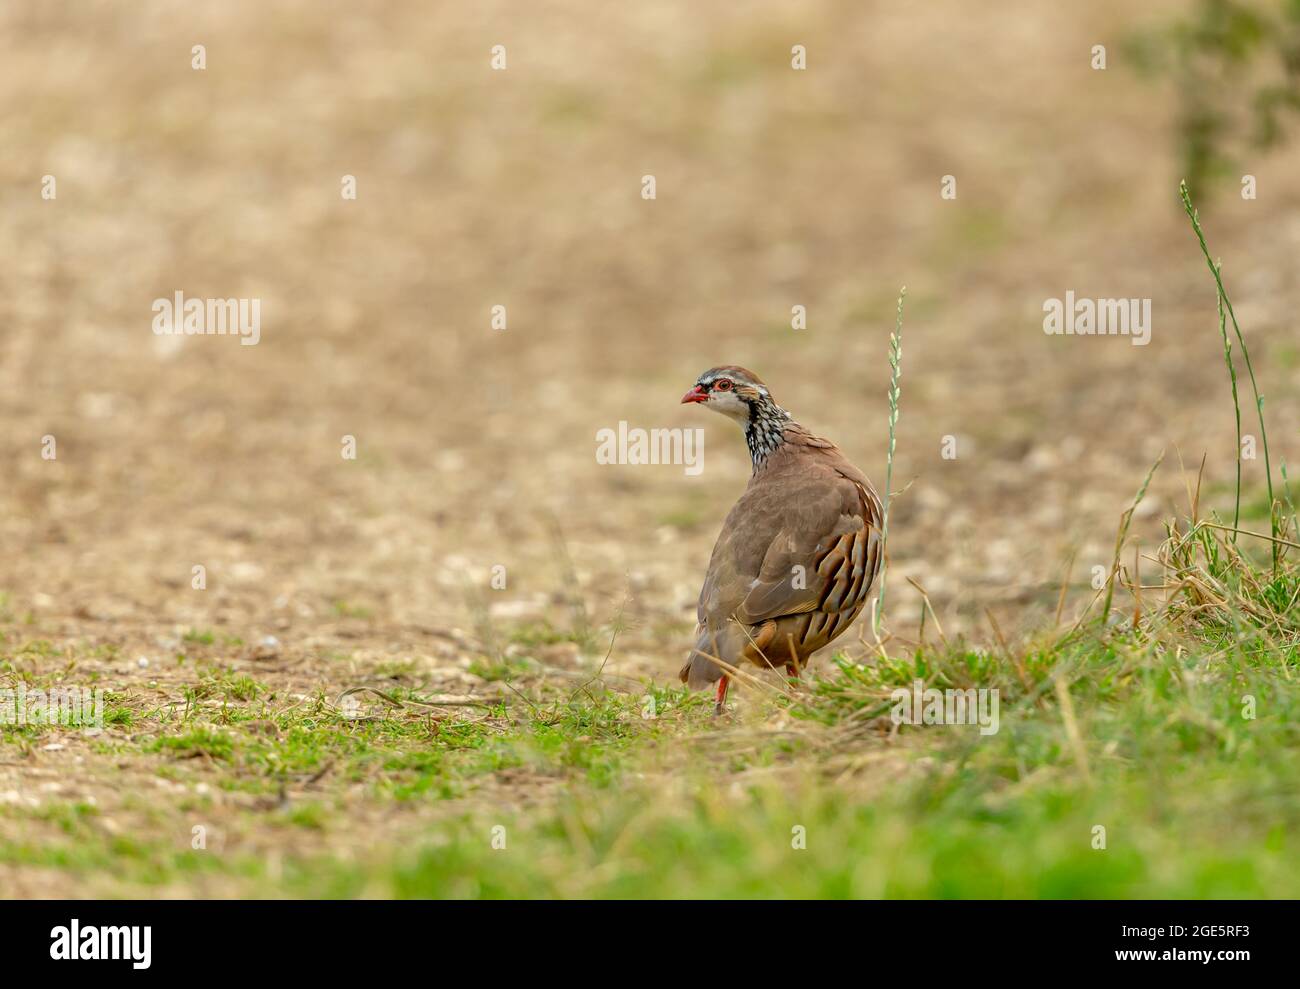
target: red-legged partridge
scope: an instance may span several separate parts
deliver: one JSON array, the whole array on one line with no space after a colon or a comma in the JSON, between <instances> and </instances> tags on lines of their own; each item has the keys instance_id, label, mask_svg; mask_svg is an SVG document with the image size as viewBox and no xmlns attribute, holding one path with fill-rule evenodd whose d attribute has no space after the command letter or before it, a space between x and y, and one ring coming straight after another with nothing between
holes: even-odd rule
<instances>
[{"instance_id":1,"label":"red-legged partridge","mask_svg":"<svg viewBox=\"0 0 1300 989\"><path fill-rule=\"evenodd\" d=\"M766 668L780 668L797 677L811 655L843 633L861 612L881 563L881 504L869 480L831 442L814 436L773 401L765 384L752 372L737 366L721 366L704 372L681 402L700 403L737 421L743 428L754 468L748 487L727 516L712 553L698 603L696 642L679 677L693 689L718 682L716 712L722 711L730 678L714 657L736 668L747 662Z\"/></svg>"}]
</instances>

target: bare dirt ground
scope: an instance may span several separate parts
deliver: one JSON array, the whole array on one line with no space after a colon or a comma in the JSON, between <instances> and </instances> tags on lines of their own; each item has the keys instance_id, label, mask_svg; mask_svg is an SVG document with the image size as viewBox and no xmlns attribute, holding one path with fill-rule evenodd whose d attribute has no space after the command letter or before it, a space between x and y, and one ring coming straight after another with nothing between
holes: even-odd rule
<instances>
[{"instance_id":1,"label":"bare dirt ground","mask_svg":"<svg viewBox=\"0 0 1300 989\"><path fill-rule=\"evenodd\" d=\"M1178 203L1173 94L1138 79L1117 57L1123 33L1167 18L1185 5L1002 3L996 13L968 3L524 4L230 2L215 6L12 3L0 15L5 223L0 226L0 581L8 670L53 673L178 706L202 663L254 677L282 697L308 699L400 674L430 693L499 697L503 689L474 672L486 653L523 647L561 681L597 663L620 607L627 622L605 672L671 683L680 664L712 539L749 473L743 442L730 423L677 402L699 371L722 362L753 367L799 420L838 443L883 487L888 339L898 286L909 287L891 545L891 625L912 636L920 603L905 575L927 587L946 632L988 640L990 608L1007 636L1050 620L1068 558L1075 587L1110 556L1117 518L1161 449L1170 453L1136 529L1153 543L1184 490L1175 454L1227 481L1235 442L1210 282ZM1267 394L1275 458L1296 458L1300 371L1293 313L1300 298L1300 150L1252 161L1261 198L1244 202L1231 186L1202 212ZM50 801L93 800L108 832L190 835L172 820L218 770L193 759L179 782L158 773L156 756L110 754L81 737L0 759L0 835L11 841L52 841L60 824L35 812ZM239 823L265 794L221 793L216 829L273 861L292 843L331 842L342 851L416 824L420 808L389 812L338 783L345 825L326 834ZM262 299L261 343L153 335L151 302L175 293ZM1153 299L1152 342L1045 336L1041 304L1065 294ZM594 434L623 420L640 427L704 426L706 467L598 465ZM72 875L56 863L0 862L6 895L91 895L140 889L107 873ZM220 875L152 890L163 895L221 895L241 887ZM476 798L523 801L537 782L505 775ZM1091 45L1109 45L1109 69L1089 69ZM790 70L790 45L807 46L808 70ZM791 306L807 306L807 330L789 328ZM508 70L489 68L495 44L507 46ZM492 306L507 306L508 329L490 328ZM956 176L957 200L939 198L942 176ZM340 197L341 176L356 175L357 200ZM642 175L656 176L657 199L641 199ZM506 590L488 586L492 566L506 567ZM39 196L45 174L57 177L57 199ZM190 68L195 44L206 45L207 69ZM343 436L356 437L357 459L340 456ZM191 588L193 566L206 567L206 590Z\"/></svg>"}]
</instances>

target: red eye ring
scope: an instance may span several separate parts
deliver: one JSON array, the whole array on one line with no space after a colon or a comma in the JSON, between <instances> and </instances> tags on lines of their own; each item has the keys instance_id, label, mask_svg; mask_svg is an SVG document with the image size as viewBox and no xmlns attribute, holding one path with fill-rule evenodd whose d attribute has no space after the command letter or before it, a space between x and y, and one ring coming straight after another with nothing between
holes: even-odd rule
<instances>
[{"instance_id":1,"label":"red eye ring","mask_svg":"<svg viewBox=\"0 0 1300 989\"><path fill-rule=\"evenodd\" d=\"M712 388L716 391L729 391L732 387L732 381L727 378L720 378L714 382Z\"/></svg>"}]
</instances>

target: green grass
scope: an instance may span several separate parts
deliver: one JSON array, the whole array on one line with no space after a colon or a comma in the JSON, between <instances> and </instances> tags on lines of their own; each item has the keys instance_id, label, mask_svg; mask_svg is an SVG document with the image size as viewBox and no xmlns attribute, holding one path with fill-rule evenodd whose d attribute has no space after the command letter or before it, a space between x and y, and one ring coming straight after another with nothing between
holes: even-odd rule
<instances>
[{"instance_id":1,"label":"green grass","mask_svg":"<svg viewBox=\"0 0 1300 989\"><path fill-rule=\"evenodd\" d=\"M527 814L473 814L441 827L421 846L375 862L299 878L298 892L311 895L374 892L378 869L380 896L904 897L1284 897L1300 891L1300 791L1300 697L1294 687L1300 655L1276 652L1249 635L1230 648L1171 638L1171 629L1139 628L1053 647L1050 643L1002 656L951 646L867 666L844 661L796 709L808 731L794 733L794 745L746 752L739 764L723 749L701 744L713 725L701 711L690 731L698 750L679 778L638 781L624 770L619 788L587 785L555 807ZM929 685L996 687L1001 693L1001 728L991 737L965 727L907 727L890 738L888 691L919 678ZM1070 744L1056 681L1066 682L1084 743L1077 753ZM571 726L542 751L564 753ZM506 849L493 848L491 828L506 827ZM766 764L789 771L775 780L753 770ZM792 847L792 828L804 828L805 848ZM1096 827L1105 827L1105 848L1094 847ZM1253 717L1242 716L1245 698L1254 699Z\"/></svg>"},{"instance_id":2,"label":"green grass","mask_svg":"<svg viewBox=\"0 0 1300 989\"><path fill-rule=\"evenodd\" d=\"M41 866L84 877L109 871L135 893L170 883L222 879L249 896L672 897L1284 897L1300 891L1300 692L1300 652L1249 626L1207 634L1172 609L1123 628L1094 627L1059 642L1052 634L1012 650L983 651L953 642L862 664L842 656L790 706L754 691L740 693L741 715L714 720L703 697L664 687L647 694L532 687L534 700L471 715L377 705L366 719L345 719L326 701L292 704L268 691L230 708L205 708L169 721L125 696L117 699L143 738L118 734L105 744L107 757L149 759L158 774L187 785L199 779L274 803L276 813L250 812L237 826L283 842L283 870L271 876L251 853L189 849L189 822L205 820L205 798L158 814L158 824L109 834L99 823L105 811L84 803L4 808L0 825L0 862ZM918 679L931 686L998 688L1001 730L988 737L969 727L892 725L889 691ZM293 833L354 845L344 794L359 794L368 808L409 806L415 813L399 841L364 842L345 855L292 841ZM40 842L2 826L26 814L54 828ZM520 804L506 783L525 779L543 797ZM320 775L320 787L289 802L275 795ZM216 699L223 679L208 674L202 682ZM1083 747L1070 744L1069 717L1075 718ZM1073 714L1064 712L1058 681L1067 685ZM657 717L644 719L645 696L654 696ZM1105 827L1106 848L1093 847L1096 827ZM497 826L504 827L505 848L493 847Z\"/></svg>"},{"instance_id":3,"label":"green grass","mask_svg":"<svg viewBox=\"0 0 1300 989\"><path fill-rule=\"evenodd\" d=\"M148 739L115 734L105 754L151 760L158 774L187 786L200 779L269 803L231 825L283 843L283 868L272 876L249 852L190 850L187 829L211 810L210 798L189 798L169 812L155 807L156 825L109 833L100 823L105 811L84 802L4 809L0 819L0 862L53 868L82 878L110 871L134 894L171 883L226 881L242 895L453 897L1286 897L1300 890L1300 702L1297 640L1280 649L1269 630L1195 625L1174 607L1148 610L1136 624L1050 632L1015 649L979 650L954 641L862 663L841 656L791 705L753 690L739 694L740 714L714 720L702 695L659 687L646 694L531 686L533 700L470 715L419 710L409 689L392 695L408 706L376 705L365 718L343 718L326 700L293 704L266 691L235 709L205 708L171 721L118 698ZM928 686L997 688L1001 730L986 737L970 726L894 726L889 692L919 679ZM371 808L411 808L400 839L357 843L345 794ZM25 815L52 827L40 842L2 826ZM508 784L523 779L540 797L521 803ZM317 777L320 786L289 801L284 791ZM352 850L344 856L328 850L335 836ZM645 719L645 696L653 696L657 717ZM1105 828L1105 848L1094 847L1097 827ZM1071 719L1082 744L1071 743Z\"/></svg>"}]
</instances>

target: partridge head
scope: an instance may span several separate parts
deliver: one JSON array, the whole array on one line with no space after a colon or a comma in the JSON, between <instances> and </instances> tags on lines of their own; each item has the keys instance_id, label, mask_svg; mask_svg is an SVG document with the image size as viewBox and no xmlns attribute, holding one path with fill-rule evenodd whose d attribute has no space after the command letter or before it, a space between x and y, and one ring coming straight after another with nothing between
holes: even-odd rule
<instances>
[{"instance_id":1,"label":"partridge head","mask_svg":"<svg viewBox=\"0 0 1300 989\"><path fill-rule=\"evenodd\" d=\"M766 385L755 373L739 366L719 366L702 373L681 403L699 403L734 420L743 429L752 461L752 474L746 490L727 516L712 553L699 598L695 643L679 676L694 689L717 682L717 712L722 711L732 669L748 663L798 676L811 655L842 634L862 611L881 562L881 504L867 477L832 443L812 434L775 403Z\"/></svg>"}]
</instances>

